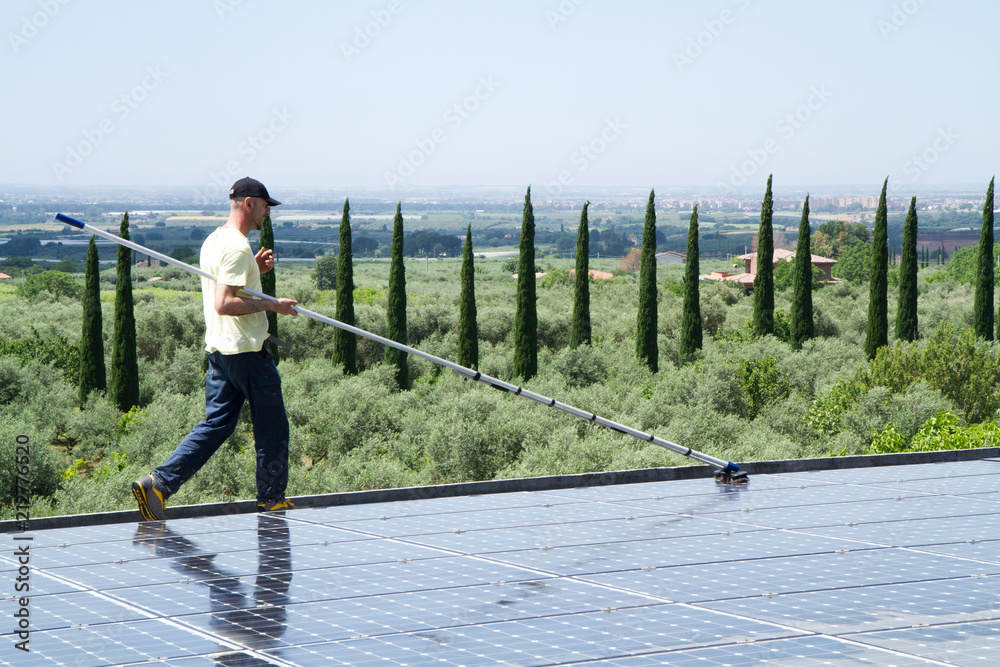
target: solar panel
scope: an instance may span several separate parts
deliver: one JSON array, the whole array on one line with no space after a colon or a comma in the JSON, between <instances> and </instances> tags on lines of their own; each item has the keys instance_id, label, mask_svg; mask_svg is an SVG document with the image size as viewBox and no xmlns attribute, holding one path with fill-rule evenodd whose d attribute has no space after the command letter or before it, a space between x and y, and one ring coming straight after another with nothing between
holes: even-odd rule
<instances>
[{"instance_id":1,"label":"solar panel","mask_svg":"<svg viewBox=\"0 0 1000 667\"><path fill-rule=\"evenodd\" d=\"M236 515L31 532L31 653L15 650L9 634L0 655L0 665L124 665L153 662L184 666L491 664L732 665L926 664L926 658L952 664L990 664L1000 647L1000 467L995 460L756 476L746 487L722 487L703 479L415 500L295 510L279 515ZM0 572L11 583L0 610L9 620L19 605L11 590L19 564L10 548L0 553Z\"/></svg>"}]
</instances>

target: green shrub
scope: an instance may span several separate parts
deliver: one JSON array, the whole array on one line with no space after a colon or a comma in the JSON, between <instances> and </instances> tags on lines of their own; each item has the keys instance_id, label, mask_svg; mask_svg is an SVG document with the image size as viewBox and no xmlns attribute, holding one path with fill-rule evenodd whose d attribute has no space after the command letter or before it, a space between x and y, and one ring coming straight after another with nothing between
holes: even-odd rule
<instances>
[{"instance_id":1,"label":"green shrub","mask_svg":"<svg viewBox=\"0 0 1000 667\"><path fill-rule=\"evenodd\" d=\"M54 434L52 430L41 430L31 420L13 416L0 414L0 454L5 462L5 473L0 476L0 519L13 519L16 513L15 500L18 492L17 473L21 464L15 465L24 453L17 450L19 436L22 441L27 438L28 456L28 474L30 494L36 500L49 497L56 492L62 482L62 466L58 456L49 446Z\"/></svg>"},{"instance_id":2,"label":"green shrub","mask_svg":"<svg viewBox=\"0 0 1000 667\"><path fill-rule=\"evenodd\" d=\"M662 286L666 294L672 294L677 297L683 299L685 292L684 280L680 279L668 279L663 282Z\"/></svg>"},{"instance_id":3,"label":"green shrub","mask_svg":"<svg viewBox=\"0 0 1000 667\"><path fill-rule=\"evenodd\" d=\"M755 419L762 408L769 402L786 398L789 394L791 386L778 367L778 361L773 357L768 355L761 358L746 358L737 360L736 376L739 388L739 411L742 416L751 420Z\"/></svg>"},{"instance_id":4,"label":"green shrub","mask_svg":"<svg viewBox=\"0 0 1000 667\"><path fill-rule=\"evenodd\" d=\"M319 259L315 263L312 276L316 289L323 290L335 290L337 286L336 284L337 272L337 255L325 255Z\"/></svg>"},{"instance_id":5,"label":"green shrub","mask_svg":"<svg viewBox=\"0 0 1000 667\"><path fill-rule=\"evenodd\" d=\"M178 348L191 347L203 348L205 331L202 301L198 294L180 294L170 299L157 299L135 306L136 324L136 345L139 359L158 360L163 358L170 359ZM110 342L106 347L110 348Z\"/></svg>"},{"instance_id":6,"label":"green shrub","mask_svg":"<svg viewBox=\"0 0 1000 667\"><path fill-rule=\"evenodd\" d=\"M515 463L523 450L544 445L548 438L548 428L556 415L546 414L544 408L500 393L475 390L468 390L450 395L435 407L436 418L417 434L417 440L427 456L427 467L424 473L426 480L432 483L445 483L492 479L502 470Z\"/></svg>"},{"instance_id":7,"label":"green shrub","mask_svg":"<svg viewBox=\"0 0 1000 667\"><path fill-rule=\"evenodd\" d=\"M946 398L967 423L977 423L993 418L1000 406L1000 395L996 390L1000 377L1000 359L993 344L977 340L971 328L959 329L944 321L931 339L912 343L900 343L880 349L875 359L860 366L850 379L841 380L828 394L815 401L809 411L809 423L819 431L834 434L840 430L840 420L865 393L876 387L885 387L892 393L899 394L915 383L923 382Z\"/></svg>"},{"instance_id":8,"label":"green shrub","mask_svg":"<svg viewBox=\"0 0 1000 667\"><path fill-rule=\"evenodd\" d=\"M66 338L62 337L55 339L41 339L36 332L35 337L27 339L5 340L0 340L0 356L9 355L18 359L25 363L33 360L55 367L61 371L69 382L78 384L80 362L78 346L70 343ZM6 391L0 378L0 404L12 398L4 395Z\"/></svg>"},{"instance_id":9,"label":"green shrub","mask_svg":"<svg viewBox=\"0 0 1000 667\"><path fill-rule=\"evenodd\" d=\"M904 391L895 393L882 386L876 386L861 395L855 405L842 416L840 426L842 431L854 437L853 441L868 446L874 433L890 422L895 424L904 438L911 438L926 420L936 413L950 407L950 402L938 392L925 383L920 382L909 386Z\"/></svg>"},{"instance_id":10,"label":"green shrub","mask_svg":"<svg viewBox=\"0 0 1000 667\"><path fill-rule=\"evenodd\" d=\"M537 338L539 346L555 350L561 349L568 345L571 326L571 312L556 313L548 310L539 309L537 332Z\"/></svg>"},{"instance_id":11,"label":"green shrub","mask_svg":"<svg viewBox=\"0 0 1000 667\"><path fill-rule=\"evenodd\" d=\"M720 298L710 298L706 299L702 296L700 306L703 332L708 336L715 337L719 332L725 322L727 313L727 307Z\"/></svg>"},{"instance_id":12,"label":"green shrub","mask_svg":"<svg viewBox=\"0 0 1000 667\"><path fill-rule=\"evenodd\" d=\"M934 451L956 449L971 449L983 447L995 447L1000 441L1000 425L994 422L979 423L964 427L960 426L958 417L947 411L940 411L928 419L912 437L908 438L898 430L895 424L890 423L884 427L881 433L877 432L867 452L874 454L893 453L907 451Z\"/></svg>"},{"instance_id":13,"label":"green shrub","mask_svg":"<svg viewBox=\"0 0 1000 667\"><path fill-rule=\"evenodd\" d=\"M537 286L540 289L550 289L556 286L565 286L572 285L572 280L568 269L562 268L554 268L546 272L545 275L538 279Z\"/></svg>"},{"instance_id":14,"label":"green shrub","mask_svg":"<svg viewBox=\"0 0 1000 667\"><path fill-rule=\"evenodd\" d=\"M503 343L512 335L514 311L510 308L496 307L479 308L477 303L477 315L480 344L485 342L496 346Z\"/></svg>"},{"instance_id":15,"label":"green shrub","mask_svg":"<svg viewBox=\"0 0 1000 667\"><path fill-rule=\"evenodd\" d=\"M899 344L881 349L869 367L867 384L886 386L897 392L915 382L923 380L953 402L967 423L977 423L993 418L1000 406L1000 396L996 389L1000 381L1000 360L995 345L977 339L971 328L959 330L945 322L935 333L931 339L911 344Z\"/></svg>"},{"instance_id":16,"label":"green shrub","mask_svg":"<svg viewBox=\"0 0 1000 667\"><path fill-rule=\"evenodd\" d=\"M81 284L71 276L60 271L49 270L24 276L24 283L18 289L18 295L28 299L35 299L43 292L48 292L54 296L65 296L75 300L82 298L83 288Z\"/></svg>"},{"instance_id":17,"label":"green shrub","mask_svg":"<svg viewBox=\"0 0 1000 667\"><path fill-rule=\"evenodd\" d=\"M374 302L382 300L385 296L384 290L369 286L360 286L355 288L353 294L354 302L357 304L373 305Z\"/></svg>"},{"instance_id":18,"label":"green shrub","mask_svg":"<svg viewBox=\"0 0 1000 667\"><path fill-rule=\"evenodd\" d=\"M807 424L819 432L834 436L841 431L841 417L848 411L853 408L858 399L865 390L864 384L857 377L839 381L831 390L811 404L807 412Z\"/></svg>"},{"instance_id":19,"label":"green shrub","mask_svg":"<svg viewBox=\"0 0 1000 667\"><path fill-rule=\"evenodd\" d=\"M564 424L553 431L547 442L535 447L530 447L513 463L499 471L496 476L504 479L554 475L575 474L615 469L612 462L620 450L630 447L629 438L612 433L600 427L586 428L582 434L575 424ZM659 447L649 446L652 450L663 451ZM627 465L623 467L640 467Z\"/></svg>"},{"instance_id":20,"label":"green shrub","mask_svg":"<svg viewBox=\"0 0 1000 667\"><path fill-rule=\"evenodd\" d=\"M602 382L607 378L609 369L603 353L589 345L583 345L573 349L565 348L554 356L551 366L565 378L567 386L576 387L583 387Z\"/></svg>"},{"instance_id":21,"label":"green shrub","mask_svg":"<svg viewBox=\"0 0 1000 667\"><path fill-rule=\"evenodd\" d=\"M338 460L337 465L326 478L326 486L318 491L322 493L355 491L406 487L419 485L421 481L420 476L412 469L386 449L383 443L373 442L366 446L350 452Z\"/></svg>"},{"instance_id":22,"label":"green shrub","mask_svg":"<svg viewBox=\"0 0 1000 667\"><path fill-rule=\"evenodd\" d=\"M379 365L353 376L336 375L314 363L310 363L299 373L288 373L283 363L285 405L290 422L301 427L303 452L314 462L335 461L341 456L362 445L369 439L376 436L387 437L400 429L398 416L389 395L396 390L393 368ZM324 381L323 377L333 377L335 381Z\"/></svg>"}]
</instances>

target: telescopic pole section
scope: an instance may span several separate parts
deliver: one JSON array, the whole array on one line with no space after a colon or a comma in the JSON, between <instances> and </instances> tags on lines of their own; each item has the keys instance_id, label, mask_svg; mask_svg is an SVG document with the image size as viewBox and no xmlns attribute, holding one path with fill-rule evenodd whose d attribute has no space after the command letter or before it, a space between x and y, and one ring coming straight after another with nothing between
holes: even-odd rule
<instances>
[{"instance_id":1,"label":"telescopic pole section","mask_svg":"<svg viewBox=\"0 0 1000 667\"><path fill-rule=\"evenodd\" d=\"M300 306L292 306L297 313L379 343L419 357L449 369L459 375L513 395L522 397L617 432L663 448L710 465L718 469L715 476L716 481L723 483L743 483L747 481L746 473L739 473L740 468L737 464L719 459L604 418L594 413L585 411L462 366L314 312ZM134 250L215 282L215 276L198 268L67 216L59 213L56 220ZM241 292L260 299L278 301L275 297L247 288L242 288Z\"/></svg>"}]
</instances>

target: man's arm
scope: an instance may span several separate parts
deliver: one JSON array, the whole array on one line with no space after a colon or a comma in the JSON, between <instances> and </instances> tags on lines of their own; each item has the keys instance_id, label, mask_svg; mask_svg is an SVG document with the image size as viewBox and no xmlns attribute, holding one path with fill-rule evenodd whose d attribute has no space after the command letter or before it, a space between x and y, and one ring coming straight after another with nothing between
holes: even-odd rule
<instances>
[{"instance_id":1,"label":"man's arm","mask_svg":"<svg viewBox=\"0 0 1000 667\"><path fill-rule=\"evenodd\" d=\"M299 303L295 300L281 298L276 301L252 299L236 296L243 287L223 284L219 283L215 292L214 307L218 315L233 316L250 314L269 310L280 314L296 316L298 312L291 308Z\"/></svg>"}]
</instances>

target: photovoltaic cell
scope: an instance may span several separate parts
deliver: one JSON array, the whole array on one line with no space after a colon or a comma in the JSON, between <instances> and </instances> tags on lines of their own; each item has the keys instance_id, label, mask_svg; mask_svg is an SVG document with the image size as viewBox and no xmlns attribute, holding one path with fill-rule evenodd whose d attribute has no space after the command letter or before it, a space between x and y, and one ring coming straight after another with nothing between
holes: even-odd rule
<instances>
[{"instance_id":1,"label":"photovoltaic cell","mask_svg":"<svg viewBox=\"0 0 1000 667\"><path fill-rule=\"evenodd\" d=\"M789 476L770 475L766 476L754 476L752 485L718 487L706 484L704 479L691 479L660 482L583 487L538 492L532 495L564 501L588 501L611 502L668 498L677 498L687 496L740 496L744 494L773 490L798 488L804 485L813 486L821 486L833 483L817 479L803 480Z\"/></svg>"},{"instance_id":2,"label":"photovoltaic cell","mask_svg":"<svg viewBox=\"0 0 1000 667\"><path fill-rule=\"evenodd\" d=\"M590 660L631 653L645 653L671 648L745 642L789 635L793 633L777 626L744 619L733 619L681 605L658 605L645 608L544 617L536 619L462 626L431 631L406 633L268 651L264 652L300 665L342 664L347 665L380 664L545 665L576 660Z\"/></svg>"},{"instance_id":3,"label":"photovoltaic cell","mask_svg":"<svg viewBox=\"0 0 1000 667\"><path fill-rule=\"evenodd\" d=\"M604 667L653 667L668 664L674 667L758 667L763 664L772 667L819 667L857 665L910 667L915 666L927 667L928 662L915 657L864 646L825 636L809 636L729 646L677 651L595 661L586 664Z\"/></svg>"},{"instance_id":4,"label":"photovoltaic cell","mask_svg":"<svg viewBox=\"0 0 1000 667\"><path fill-rule=\"evenodd\" d=\"M625 542L501 553L490 555L493 559L563 576L663 567L687 564L711 563L776 557L784 555L826 553L857 548L860 546L841 539L820 537L783 531L763 531L717 535Z\"/></svg>"},{"instance_id":5,"label":"photovoltaic cell","mask_svg":"<svg viewBox=\"0 0 1000 667\"><path fill-rule=\"evenodd\" d=\"M651 510L668 511L703 516L717 513L780 508L799 508L808 506L820 511L824 505L874 500L891 500L901 496L912 497L929 497L925 492L914 490L896 490L885 488L848 485L840 485L832 489L829 484L820 486L790 487L769 491L760 491L674 498L670 497L653 500L618 501L623 505Z\"/></svg>"},{"instance_id":6,"label":"photovoltaic cell","mask_svg":"<svg viewBox=\"0 0 1000 667\"><path fill-rule=\"evenodd\" d=\"M448 532L542 525L562 525L643 516L657 515L657 510L645 510L604 503L563 503L511 508L499 510L488 510L433 514L429 515L354 521L349 524L350 529L376 536L397 537Z\"/></svg>"},{"instance_id":7,"label":"photovoltaic cell","mask_svg":"<svg viewBox=\"0 0 1000 667\"><path fill-rule=\"evenodd\" d=\"M860 634L848 636L851 640L900 652L919 655L954 665L977 667L996 661L985 656L996 656L1000 650L1000 622L994 621L968 623Z\"/></svg>"},{"instance_id":8,"label":"photovoltaic cell","mask_svg":"<svg viewBox=\"0 0 1000 667\"><path fill-rule=\"evenodd\" d=\"M861 594L853 589L784 595L768 598L754 598L705 603L706 607L735 614L748 616L824 634L838 634L924 625L1000 619L1000 577L974 577L970 578L868 587Z\"/></svg>"},{"instance_id":9,"label":"photovoltaic cell","mask_svg":"<svg viewBox=\"0 0 1000 667\"><path fill-rule=\"evenodd\" d=\"M33 628L40 630L48 630L105 624L111 624L148 618L152 616L133 607L92 592L73 592L41 596L35 595L32 599L35 603L31 608L31 623ZM5 600L0 603L0 612L6 618L12 618L18 604L13 600Z\"/></svg>"},{"instance_id":10,"label":"photovoltaic cell","mask_svg":"<svg viewBox=\"0 0 1000 667\"><path fill-rule=\"evenodd\" d=\"M988 570L990 566L1000 564L1000 540L978 541L970 541L921 547L922 550L936 553L945 554L981 562L987 564L979 566Z\"/></svg>"},{"instance_id":11,"label":"photovoltaic cell","mask_svg":"<svg viewBox=\"0 0 1000 667\"><path fill-rule=\"evenodd\" d=\"M904 521L931 518L982 515L993 513L998 509L988 501L952 496L924 496L914 497L901 493L896 499L838 503L789 508L742 511L743 521L759 526L775 528L806 528L859 523L879 522L888 520ZM723 512L712 515L716 518L739 521L741 514L737 512Z\"/></svg>"},{"instance_id":12,"label":"photovoltaic cell","mask_svg":"<svg viewBox=\"0 0 1000 667\"><path fill-rule=\"evenodd\" d=\"M996 475L995 461L983 460L918 464L897 466L883 466L879 467L814 471L798 473L789 473L783 476L800 479L823 480L845 483L870 483L883 481L934 480L949 477L970 477L978 475Z\"/></svg>"},{"instance_id":13,"label":"photovoltaic cell","mask_svg":"<svg viewBox=\"0 0 1000 667\"><path fill-rule=\"evenodd\" d=\"M0 648L0 665L131 665L149 663L182 666L493 664L711 665L911 665L933 660L960 665L992 665L1000 645L1000 461L968 462L753 476L747 487L717 486L709 479L416 500L287 511L282 515L238 515L31 532L31 653ZM11 584L19 566L12 549L0 551L0 572ZM11 589L0 601L0 612L9 619L21 605Z\"/></svg>"},{"instance_id":14,"label":"photovoltaic cell","mask_svg":"<svg viewBox=\"0 0 1000 667\"><path fill-rule=\"evenodd\" d=\"M830 526L802 529L807 533L852 539L891 546L909 546L936 545L960 542L978 541L1000 537L1000 533L995 524L995 513L974 515L925 519L898 520Z\"/></svg>"},{"instance_id":15,"label":"photovoltaic cell","mask_svg":"<svg viewBox=\"0 0 1000 667\"><path fill-rule=\"evenodd\" d=\"M441 514L511 508L541 505L536 494L525 492L512 492L512 493L420 499L379 503L347 505L296 510L297 520L323 523L333 520L338 523L376 519ZM573 501L565 499L549 501L552 503Z\"/></svg>"},{"instance_id":16,"label":"photovoltaic cell","mask_svg":"<svg viewBox=\"0 0 1000 667\"><path fill-rule=\"evenodd\" d=\"M745 526L735 522L693 517L688 515L655 515L579 523L554 524L486 530L455 531L405 537L406 541L469 554L489 553L499 545L506 551L512 551L637 541L653 537L714 536L729 533L764 530L754 526Z\"/></svg>"},{"instance_id":17,"label":"photovoltaic cell","mask_svg":"<svg viewBox=\"0 0 1000 667\"><path fill-rule=\"evenodd\" d=\"M862 551L735 561L729 562L620 572L586 576L585 580L631 591L660 596L683 602L700 602L748 597L774 596L781 594L875 586L896 583L958 579L983 574L1000 574L1000 565L987 565L962 559L901 549L868 549Z\"/></svg>"},{"instance_id":18,"label":"photovoltaic cell","mask_svg":"<svg viewBox=\"0 0 1000 667\"><path fill-rule=\"evenodd\" d=\"M916 492L965 496L976 494L995 493L1000 492L1000 478L996 475L978 475L963 477L947 477L932 479L913 479L902 481L889 481L876 483L878 487Z\"/></svg>"},{"instance_id":19,"label":"photovoltaic cell","mask_svg":"<svg viewBox=\"0 0 1000 667\"><path fill-rule=\"evenodd\" d=\"M33 632L31 636L30 652L15 651L6 646L0 657L7 664L22 667L33 667L37 665L64 667L68 665L121 665L213 653L232 650L232 646L203 636L173 624L158 620L130 621L85 627Z\"/></svg>"}]
</instances>

